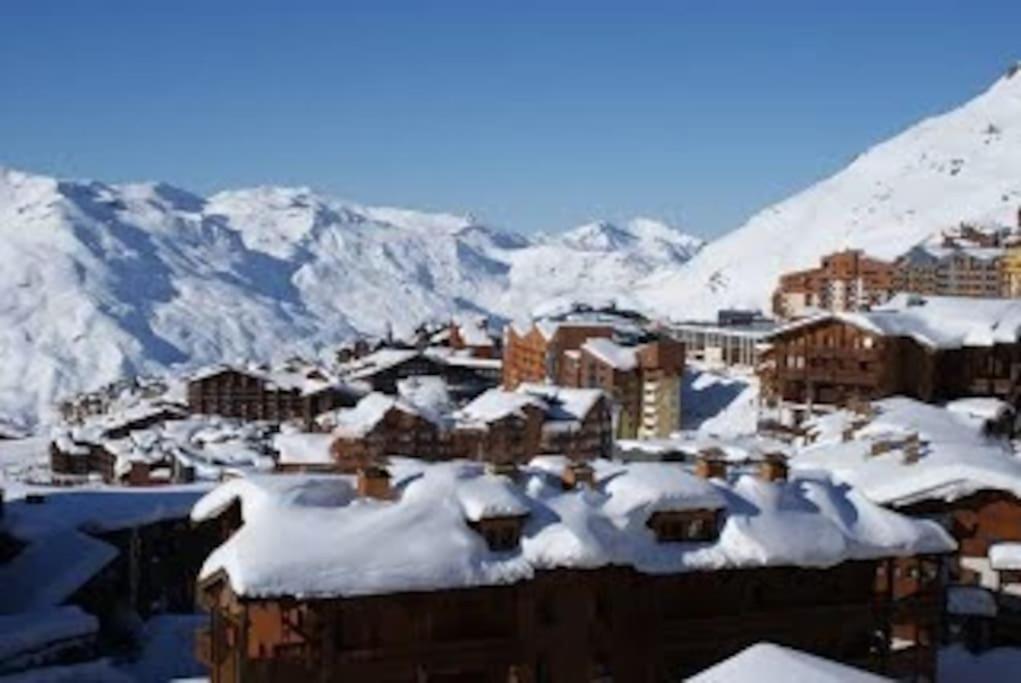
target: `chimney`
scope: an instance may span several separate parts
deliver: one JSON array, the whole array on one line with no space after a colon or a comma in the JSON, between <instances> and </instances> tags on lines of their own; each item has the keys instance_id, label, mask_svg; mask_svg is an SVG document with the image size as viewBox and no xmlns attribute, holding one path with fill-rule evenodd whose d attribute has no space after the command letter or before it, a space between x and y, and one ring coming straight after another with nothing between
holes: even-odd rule
<instances>
[{"instance_id":1,"label":"chimney","mask_svg":"<svg viewBox=\"0 0 1021 683\"><path fill-rule=\"evenodd\" d=\"M357 469L357 490L360 497L382 500L389 500L393 497L390 483L390 476L387 470L383 467L375 465L369 465Z\"/></svg>"},{"instance_id":2,"label":"chimney","mask_svg":"<svg viewBox=\"0 0 1021 683\"><path fill-rule=\"evenodd\" d=\"M903 457L902 462L905 464L913 464L919 461L921 448L921 441L918 433L913 431L905 440L903 444Z\"/></svg>"},{"instance_id":3,"label":"chimney","mask_svg":"<svg viewBox=\"0 0 1021 683\"><path fill-rule=\"evenodd\" d=\"M589 487L593 486L595 481L594 470L587 462L581 461L574 461L565 466L561 476L562 485L564 490L572 490L583 484Z\"/></svg>"},{"instance_id":4,"label":"chimney","mask_svg":"<svg viewBox=\"0 0 1021 683\"><path fill-rule=\"evenodd\" d=\"M887 453L893 449L893 445L891 442L884 440L877 440L872 443L870 447L870 455L874 457Z\"/></svg>"},{"instance_id":5,"label":"chimney","mask_svg":"<svg viewBox=\"0 0 1021 683\"><path fill-rule=\"evenodd\" d=\"M762 480L772 482L780 482L788 480L789 468L786 457L783 453L775 452L766 454L764 459L760 466L760 476Z\"/></svg>"},{"instance_id":6,"label":"chimney","mask_svg":"<svg viewBox=\"0 0 1021 683\"><path fill-rule=\"evenodd\" d=\"M727 468L725 459L725 455L721 449L714 447L701 450L696 457L695 470L695 474L703 479L726 478Z\"/></svg>"}]
</instances>

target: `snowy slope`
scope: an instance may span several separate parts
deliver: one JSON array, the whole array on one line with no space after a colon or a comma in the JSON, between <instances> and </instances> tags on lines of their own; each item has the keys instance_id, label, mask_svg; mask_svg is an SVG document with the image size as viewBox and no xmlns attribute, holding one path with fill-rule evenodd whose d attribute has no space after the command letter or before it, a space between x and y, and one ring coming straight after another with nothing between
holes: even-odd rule
<instances>
[{"instance_id":1,"label":"snowy slope","mask_svg":"<svg viewBox=\"0 0 1021 683\"><path fill-rule=\"evenodd\" d=\"M0 413L0 418L28 424L49 416L51 401L76 391L94 388L124 375L157 372L169 366L312 352L320 345L337 342L358 332L382 333L390 322L399 333L423 321L478 310L510 317L526 313L530 305L598 283L601 294L624 292L653 267L678 267L701 243L655 221L635 220L620 229L620 244L590 244L563 237L536 242L483 225L472 218L357 205L316 195L310 190L272 187L225 192L206 199L163 184L113 185L59 180L0 168Z\"/></svg>"},{"instance_id":2,"label":"snowy slope","mask_svg":"<svg viewBox=\"0 0 1021 683\"><path fill-rule=\"evenodd\" d=\"M841 172L752 217L744 226L707 246L684 269L654 273L642 283L636 296L659 312L679 318L712 315L719 307L750 306L768 309L769 297L781 272L815 265L821 255L844 247L857 247L883 258L892 258L939 229L953 226L964 220L1016 225L1016 215L1021 203L1021 73L1008 73L984 93L954 111L924 121L867 151Z\"/></svg>"}]
</instances>

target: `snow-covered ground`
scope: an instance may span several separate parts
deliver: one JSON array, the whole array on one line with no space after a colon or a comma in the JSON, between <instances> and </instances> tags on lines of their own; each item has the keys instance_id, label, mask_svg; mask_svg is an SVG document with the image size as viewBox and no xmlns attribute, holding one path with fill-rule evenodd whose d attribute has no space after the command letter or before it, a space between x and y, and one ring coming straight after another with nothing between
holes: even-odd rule
<instances>
[{"instance_id":1,"label":"snow-covered ground","mask_svg":"<svg viewBox=\"0 0 1021 683\"><path fill-rule=\"evenodd\" d=\"M728 437L752 434L756 431L758 416L759 380L753 374L739 371L713 370L689 364L683 379L682 392L682 429L686 431L696 431L703 434Z\"/></svg>"}]
</instances>

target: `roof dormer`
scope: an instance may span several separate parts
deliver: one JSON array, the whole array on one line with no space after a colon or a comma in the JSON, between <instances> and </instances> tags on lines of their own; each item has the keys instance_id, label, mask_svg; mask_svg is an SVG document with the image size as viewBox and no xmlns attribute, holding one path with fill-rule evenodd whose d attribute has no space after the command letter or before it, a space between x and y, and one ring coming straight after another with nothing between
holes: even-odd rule
<instances>
[{"instance_id":1,"label":"roof dormer","mask_svg":"<svg viewBox=\"0 0 1021 683\"><path fill-rule=\"evenodd\" d=\"M469 525L484 538L489 549L494 552L505 552L513 550L519 547L526 516L508 516L488 517L474 521L469 521Z\"/></svg>"},{"instance_id":2,"label":"roof dormer","mask_svg":"<svg viewBox=\"0 0 1021 683\"><path fill-rule=\"evenodd\" d=\"M595 478L595 472L593 468L589 463L582 461L574 461L567 464L564 468L561 474L561 482L564 490L572 490L581 485L585 485L591 488L594 484Z\"/></svg>"},{"instance_id":3,"label":"roof dormer","mask_svg":"<svg viewBox=\"0 0 1021 683\"><path fill-rule=\"evenodd\" d=\"M709 542L718 539L718 532L720 513L719 509L702 508L704 509L672 510L661 510L653 513L647 521L647 525L655 534L658 542Z\"/></svg>"},{"instance_id":4,"label":"roof dormer","mask_svg":"<svg viewBox=\"0 0 1021 683\"><path fill-rule=\"evenodd\" d=\"M366 465L357 470L357 489L359 497L381 500L389 500L393 497L390 474L385 467L374 465Z\"/></svg>"}]
</instances>

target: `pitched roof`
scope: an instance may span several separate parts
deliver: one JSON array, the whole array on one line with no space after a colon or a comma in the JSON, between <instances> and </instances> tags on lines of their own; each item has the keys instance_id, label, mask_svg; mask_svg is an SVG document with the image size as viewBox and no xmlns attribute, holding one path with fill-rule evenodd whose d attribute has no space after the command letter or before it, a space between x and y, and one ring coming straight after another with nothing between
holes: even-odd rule
<instances>
[{"instance_id":1,"label":"pitched roof","mask_svg":"<svg viewBox=\"0 0 1021 683\"><path fill-rule=\"evenodd\" d=\"M794 322L777 329L771 336L776 337L795 330L829 320L841 321L877 335L910 338L925 346L936 349L952 349L966 347L983 347L1021 341L1021 300L1015 299L923 296L900 294L883 306L867 312L829 312Z\"/></svg>"},{"instance_id":2,"label":"pitched roof","mask_svg":"<svg viewBox=\"0 0 1021 683\"><path fill-rule=\"evenodd\" d=\"M481 464L462 461L431 463L395 457L389 465L396 499L385 501L354 497L351 477L254 476L227 481L195 506L193 519L213 518L234 500L240 500L246 524L209 557L201 572L204 579L224 571L235 593L248 596L298 595L308 598L360 595L516 583L543 569L627 566L651 574L766 566L828 567L847 560L912 555L922 552L950 552L956 545L935 522L909 518L878 506L851 489L833 484L827 477L807 477L774 483L745 475L730 481L701 482L675 465L594 461L595 487L564 492L558 476L540 467L524 467L517 482L487 473ZM709 504L726 506L718 540L693 543L659 543L645 523L653 511ZM468 523L475 517L527 512L521 546L511 551L492 551ZM677 476L665 476L666 468L678 468Z\"/></svg>"},{"instance_id":3,"label":"pitched roof","mask_svg":"<svg viewBox=\"0 0 1021 683\"><path fill-rule=\"evenodd\" d=\"M948 409L903 397L895 397L874 402L878 414L854 429L856 417L851 411L841 410L813 420L808 426L817 439L792 459L791 464L798 468L828 470L841 480L851 484L871 499L882 504L906 505L923 500L942 500L951 502L982 490L1000 490L1021 498L1021 461L1014 455L1007 442L990 439L984 434L982 422ZM919 435L920 451L917 461L912 462L904 458L904 439L913 434ZM872 445L879 441L894 445L891 451L872 456ZM842 431L852 428L851 440L843 441Z\"/></svg>"}]
</instances>

